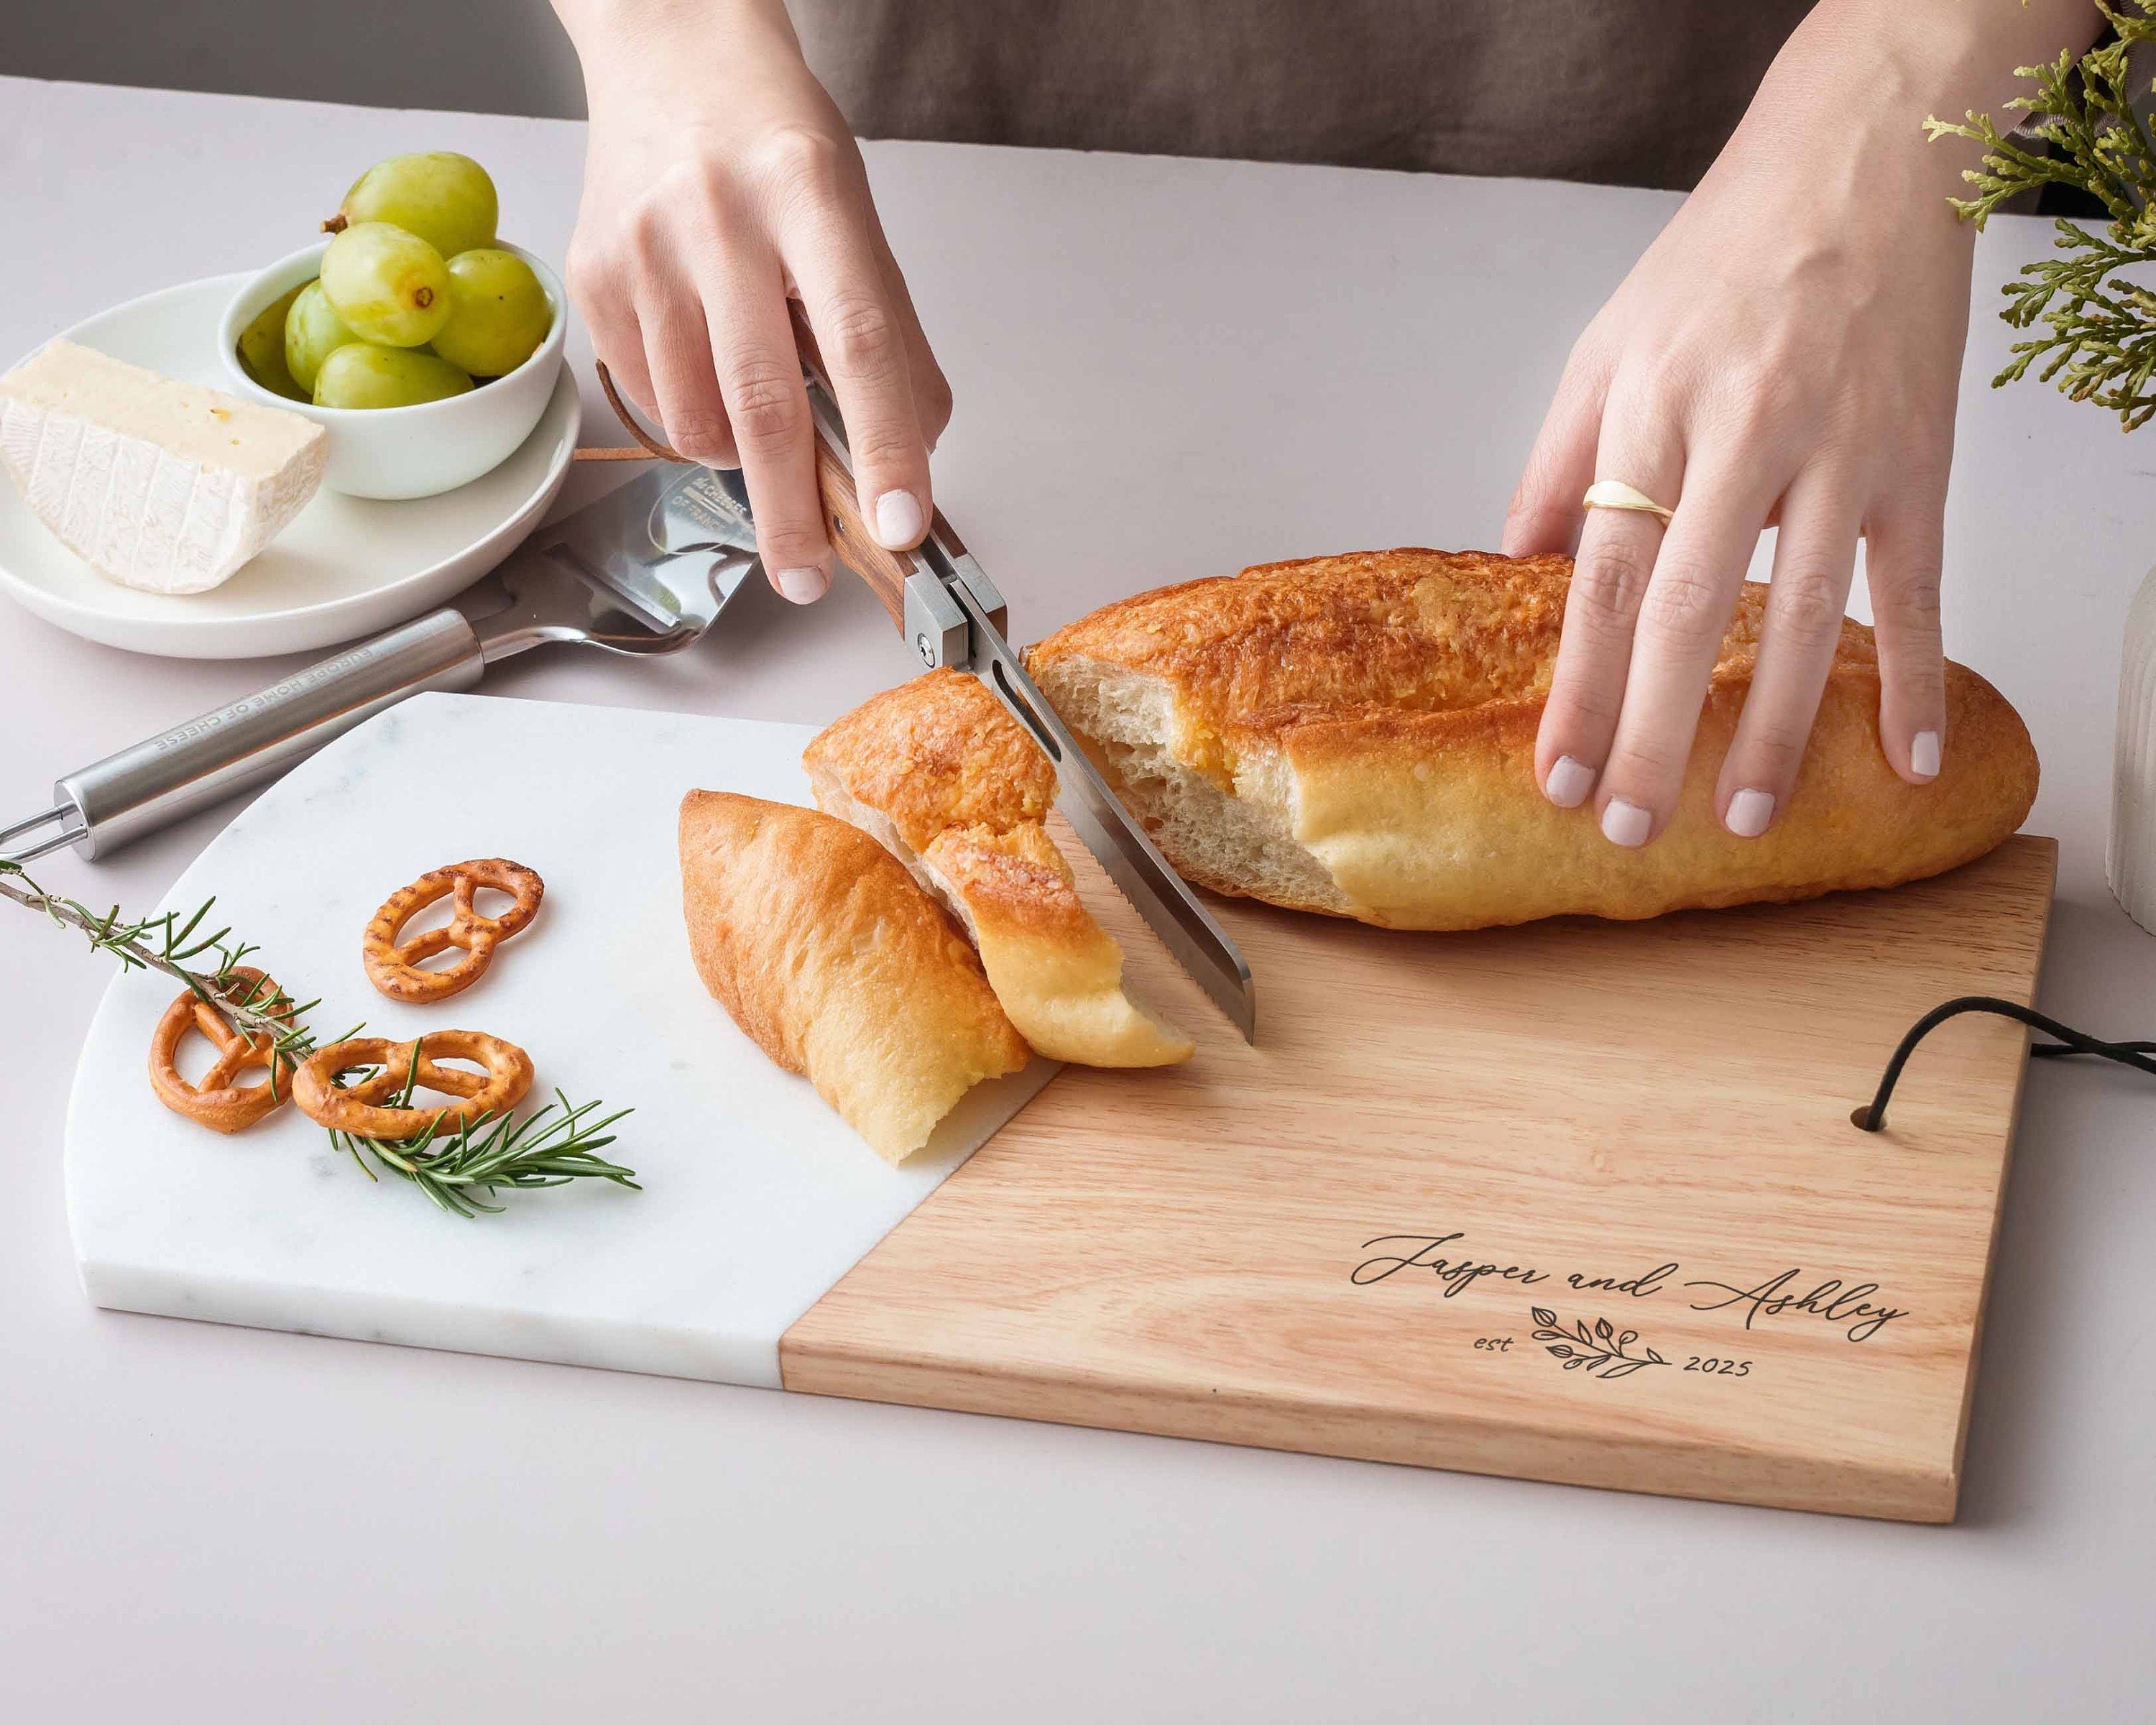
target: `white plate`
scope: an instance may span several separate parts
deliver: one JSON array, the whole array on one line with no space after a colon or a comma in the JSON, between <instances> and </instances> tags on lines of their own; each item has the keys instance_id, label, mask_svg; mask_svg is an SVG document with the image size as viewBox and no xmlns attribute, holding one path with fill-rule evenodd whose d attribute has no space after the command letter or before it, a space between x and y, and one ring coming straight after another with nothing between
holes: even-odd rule
<instances>
[{"instance_id":1,"label":"white plate","mask_svg":"<svg viewBox=\"0 0 2156 1725\"><path fill-rule=\"evenodd\" d=\"M307 651L380 631L439 604L498 563L536 526L567 477L581 413L574 379L565 368L536 431L504 464L471 484L431 498L396 501L365 500L322 490L270 547L219 588L193 596L159 595L126 588L101 577L52 536L31 513L12 484L0 483L0 588L39 617L89 639L131 650L183 658L236 659ZM125 303L63 332L66 338L166 375L223 389L228 383L217 346L220 321L229 300L251 277L245 272L184 284Z\"/></svg>"}]
</instances>

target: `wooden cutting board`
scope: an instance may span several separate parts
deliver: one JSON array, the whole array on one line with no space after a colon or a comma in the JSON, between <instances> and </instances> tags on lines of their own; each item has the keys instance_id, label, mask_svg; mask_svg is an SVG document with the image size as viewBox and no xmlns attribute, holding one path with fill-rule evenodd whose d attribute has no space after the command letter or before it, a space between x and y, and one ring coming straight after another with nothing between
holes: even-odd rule
<instances>
[{"instance_id":1,"label":"wooden cutting board","mask_svg":"<svg viewBox=\"0 0 2156 1725\"><path fill-rule=\"evenodd\" d=\"M635 1105L619 1149L647 1186L529 1194L477 1222L439 1214L408 1188L372 1185L290 1110L227 1141L164 1111L139 1075L168 983L117 976L90 1030L68 1119L68 1199L85 1287L99 1304L158 1313L1634 1489L1913 1519L1952 1517L1993 1237L2025 1055L2023 1032L1996 1019L1954 1020L1915 1058L1881 1137L1849 1124L1898 1035L1925 1009L1965 992L2032 998L2056 847L2025 837L1953 875L1896 891L1618 925L1572 921L1466 936L1403 936L1234 902L1220 907L1260 978L1260 1042L1246 1047L1172 965L1073 841L1083 891L1130 950L1132 975L1202 1042L1188 1066L1143 1074L1034 1067L972 1095L921 1158L892 1171L740 1035L696 980L680 924L675 809L691 785L805 801L801 726L431 695L372 719L272 787L205 850L167 903L218 905L324 1019L402 1037L452 1023L511 1035L573 1097ZM546 906L480 984L436 1012L382 1001L360 974L358 934L382 897L430 865L488 853L516 856L547 877ZM445 767L486 777L484 798L441 790Z\"/></svg>"},{"instance_id":2,"label":"wooden cutting board","mask_svg":"<svg viewBox=\"0 0 2156 1725\"><path fill-rule=\"evenodd\" d=\"M1469 935L1400 935L1235 902L1218 906L1260 980L1260 1042L1247 1048L1164 962L1097 875L1089 894L1202 1045L1189 1066L1142 1075L1069 1069L790 1328L779 1351L788 1389L1598 1486L1924 1522L1953 1518L1994 1240L2024 1066L2025 1033L1993 1017L1951 1020L1913 1059L1878 1136L1851 1123L1899 1035L1927 1009L1963 993L2031 1002L2056 871L2056 842L2022 836L1952 875L1900 890L1620 925L1571 920Z\"/></svg>"}]
</instances>

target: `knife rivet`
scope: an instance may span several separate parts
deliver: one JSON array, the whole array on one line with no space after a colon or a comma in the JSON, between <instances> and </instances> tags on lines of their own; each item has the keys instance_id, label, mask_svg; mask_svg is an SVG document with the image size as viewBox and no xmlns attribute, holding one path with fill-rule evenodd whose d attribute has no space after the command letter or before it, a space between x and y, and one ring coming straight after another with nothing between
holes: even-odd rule
<instances>
[{"instance_id":1,"label":"knife rivet","mask_svg":"<svg viewBox=\"0 0 2156 1725\"><path fill-rule=\"evenodd\" d=\"M934 648L927 634L924 632L916 634L916 642L917 654L924 665L933 667L935 661Z\"/></svg>"}]
</instances>

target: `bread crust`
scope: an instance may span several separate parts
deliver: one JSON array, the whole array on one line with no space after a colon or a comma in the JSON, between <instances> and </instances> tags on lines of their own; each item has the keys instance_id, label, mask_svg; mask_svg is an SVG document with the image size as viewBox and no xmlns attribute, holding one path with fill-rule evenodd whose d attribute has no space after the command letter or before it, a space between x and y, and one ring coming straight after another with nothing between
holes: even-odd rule
<instances>
[{"instance_id":1,"label":"bread crust","mask_svg":"<svg viewBox=\"0 0 2156 1725\"><path fill-rule=\"evenodd\" d=\"M958 917L976 942L991 986L1020 1033L1048 1058L1117 1068L1171 1064L1188 1058L1195 1045L1139 1009L1122 989L1122 950L1083 906L1071 870L1044 825L1057 788L1055 768L1036 743L977 678L939 669L875 696L818 734L803 756L819 808L867 831Z\"/></svg>"},{"instance_id":2,"label":"bread crust","mask_svg":"<svg viewBox=\"0 0 2156 1725\"><path fill-rule=\"evenodd\" d=\"M906 844L917 852L948 828L980 826L1001 834L1024 823L1042 824L1055 800L1058 784L1052 763L997 698L975 678L946 668L931 671L871 697L824 728L804 751L803 763L811 773L841 783L855 799L888 817Z\"/></svg>"},{"instance_id":3,"label":"bread crust","mask_svg":"<svg viewBox=\"0 0 2156 1725\"><path fill-rule=\"evenodd\" d=\"M896 1164L926 1144L936 1123L975 1083L1020 1069L1031 1053L998 1003L972 947L905 870L875 841L844 822L814 811L730 793L696 790L685 796L678 823L685 916L692 957L703 982L738 1026L782 1068L807 1076L821 1095L877 1153Z\"/></svg>"},{"instance_id":4,"label":"bread crust","mask_svg":"<svg viewBox=\"0 0 2156 1725\"><path fill-rule=\"evenodd\" d=\"M1210 889L1401 928L1464 929L1574 912L1620 918L1899 883L1942 871L1981 855L2017 828L2035 798L2038 764L2021 719L1989 683L1958 664L1947 666L1948 729L1943 774L1929 786L1910 785L1892 771L1877 742L1879 675L1871 630L1845 619L1811 740L1783 815L1760 839L1738 839L1715 818L1714 790L1754 668L1767 588L1746 583L1712 675L1676 813L1654 845L1627 850L1602 840L1589 809L1557 809L1536 786L1532 755L1561 633L1570 560L1407 548L1271 564L1132 598L1081 619L1031 649L1028 664L1050 700L1109 765L1178 870ZM1305 875L1238 873L1178 826L1163 772L1102 718L1099 691L1110 680L1157 696L1165 757L1227 801L1260 809L1313 864Z\"/></svg>"}]
</instances>

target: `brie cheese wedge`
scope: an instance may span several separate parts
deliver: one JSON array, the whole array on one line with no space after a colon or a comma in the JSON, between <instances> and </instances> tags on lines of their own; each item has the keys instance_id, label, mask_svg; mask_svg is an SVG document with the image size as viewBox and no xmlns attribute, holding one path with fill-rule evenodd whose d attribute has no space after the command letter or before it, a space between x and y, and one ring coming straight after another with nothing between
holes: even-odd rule
<instances>
[{"instance_id":1,"label":"brie cheese wedge","mask_svg":"<svg viewBox=\"0 0 2156 1725\"><path fill-rule=\"evenodd\" d=\"M267 545L311 498L321 482L326 459L326 433L322 426L297 413L258 406L214 389L167 378L65 340L56 340L0 379L0 456L31 510L57 537L101 574L130 587L175 595L216 588Z\"/></svg>"}]
</instances>

